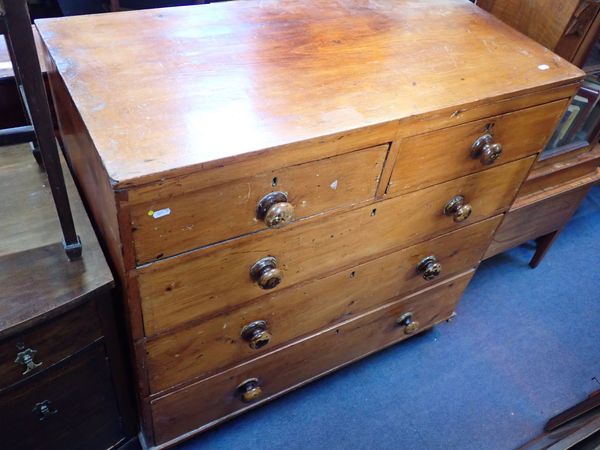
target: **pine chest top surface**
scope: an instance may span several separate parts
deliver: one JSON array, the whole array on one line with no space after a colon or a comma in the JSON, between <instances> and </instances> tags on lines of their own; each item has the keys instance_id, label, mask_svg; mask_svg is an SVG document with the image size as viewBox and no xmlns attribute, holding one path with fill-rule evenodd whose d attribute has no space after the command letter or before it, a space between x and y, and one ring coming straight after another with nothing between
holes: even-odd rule
<instances>
[{"instance_id":1,"label":"pine chest top surface","mask_svg":"<svg viewBox=\"0 0 600 450\"><path fill-rule=\"evenodd\" d=\"M227 162L253 152L469 104L574 82L583 76L581 71L465 0L334 0L246 1L41 20L36 23L53 62L73 100L115 187L126 187Z\"/></svg>"}]
</instances>

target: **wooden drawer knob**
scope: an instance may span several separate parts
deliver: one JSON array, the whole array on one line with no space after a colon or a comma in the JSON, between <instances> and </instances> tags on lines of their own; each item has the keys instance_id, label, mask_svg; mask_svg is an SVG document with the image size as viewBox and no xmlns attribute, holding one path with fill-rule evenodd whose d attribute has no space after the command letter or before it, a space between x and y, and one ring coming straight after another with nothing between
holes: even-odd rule
<instances>
[{"instance_id":1,"label":"wooden drawer knob","mask_svg":"<svg viewBox=\"0 0 600 450\"><path fill-rule=\"evenodd\" d=\"M23 350L18 353L14 362L18 364L23 365L25 369L22 373L22 375L25 375L39 367L43 364L42 362L36 363L34 359L37 350L32 349L28 348Z\"/></svg>"},{"instance_id":2,"label":"wooden drawer knob","mask_svg":"<svg viewBox=\"0 0 600 450\"><path fill-rule=\"evenodd\" d=\"M270 341L272 337L268 330L267 322L263 320L258 320L244 326L241 332L241 337L248 342L250 347L255 350L259 349L267 345Z\"/></svg>"},{"instance_id":3,"label":"wooden drawer knob","mask_svg":"<svg viewBox=\"0 0 600 450\"><path fill-rule=\"evenodd\" d=\"M479 159L482 165L488 165L492 164L501 156L503 149L502 145L498 143L493 143L493 135L486 133L474 142L471 149L471 156L475 159Z\"/></svg>"},{"instance_id":4,"label":"wooden drawer knob","mask_svg":"<svg viewBox=\"0 0 600 450\"><path fill-rule=\"evenodd\" d=\"M418 264L416 269L417 273L422 275L425 280L431 280L435 278L440 275L442 270L442 266L434 255L430 255L425 258Z\"/></svg>"},{"instance_id":5,"label":"wooden drawer knob","mask_svg":"<svg viewBox=\"0 0 600 450\"><path fill-rule=\"evenodd\" d=\"M458 195L449 200L445 206L443 211L444 215L452 217L455 222L461 222L469 218L472 212L472 207L467 203L463 195Z\"/></svg>"},{"instance_id":6,"label":"wooden drawer knob","mask_svg":"<svg viewBox=\"0 0 600 450\"><path fill-rule=\"evenodd\" d=\"M418 321L413 320L413 312L408 312L404 314L397 318L396 323L402 327L404 327L405 334L409 335L415 333L418 329L420 325Z\"/></svg>"},{"instance_id":7,"label":"wooden drawer knob","mask_svg":"<svg viewBox=\"0 0 600 450\"><path fill-rule=\"evenodd\" d=\"M286 225L292 221L294 217L294 208L292 204L288 202L288 198L286 193L278 191L270 193L263 197L258 203L256 211L256 216L259 220L263 220L269 228L280 228Z\"/></svg>"},{"instance_id":8,"label":"wooden drawer knob","mask_svg":"<svg viewBox=\"0 0 600 450\"><path fill-rule=\"evenodd\" d=\"M240 394L241 400L245 403L250 403L259 399L262 395L262 390L259 384L259 380L256 378L252 378L243 382L237 387L236 392Z\"/></svg>"},{"instance_id":9,"label":"wooden drawer knob","mask_svg":"<svg viewBox=\"0 0 600 450\"><path fill-rule=\"evenodd\" d=\"M275 257L270 256L261 259L252 266L250 270L250 277L263 289L272 289L279 285L283 278L283 272L277 268L277 261Z\"/></svg>"}]
</instances>

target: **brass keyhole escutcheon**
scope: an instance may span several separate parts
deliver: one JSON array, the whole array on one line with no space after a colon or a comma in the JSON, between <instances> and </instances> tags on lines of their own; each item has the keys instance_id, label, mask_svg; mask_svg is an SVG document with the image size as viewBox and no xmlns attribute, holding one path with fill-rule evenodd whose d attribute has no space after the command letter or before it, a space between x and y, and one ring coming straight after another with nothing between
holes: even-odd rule
<instances>
[{"instance_id":1,"label":"brass keyhole escutcheon","mask_svg":"<svg viewBox=\"0 0 600 450\"><path fill-rule=\"evenodd\" d=\"M281 228L294 220L294 208L292 204L288 202L288 197L286 193L279 191L276 192L272 192L263 197L259 202L256 209L256 216L259 220L263 220L266 225L270 228Z\"/></svg>"},{"instance_id":2,"label":"brass keyhole escutcheon","mask_svg":"<svg viewBox=\"0 0 600 450\"><path fill-rule=\"evenodd\" d=\"M465 197L461 195L457 195L447 202L443 210L443 214L447 216L453 217L454 222L460 222L464 221L469 218L472 212L472 207L466 202Z\"/></svg>"},{"instance_id":3,"label":"brass keyhole escutcheon","mask_svg":"<svg viewBox=\"0 0 600 450\"><path fill-rule=\"evenodd\" d=\"M262 320L258 320L244 326L241 332L241 337L248 342L250 347L255 350L257 350L265 346L271 341L272 335L268 331L268 326L266 321Z\"/></svg>"},{"instance_id":4,"label":"brass keyhole escutcheon","mask_svg":"<svg viewBox=\"0 0 600 450\"><path fill-rule=\"evenodd\" d=\"M51 416L59 412L52 406L52 402L48 400L44 400L43 402L37 403L32 410L32 412L38 415L38 420L42 421Z\"/></svg>"},{"instance_id":5,"label":"brass keyhole escutcheon","mask_svg":"<svg viewBox=\"0 0 600 450\"><path fill-rule=\"evenodd\" d=\"M283 278L283 271L277 268L277 258L270 256L258 260L251 268L250 273L251 279L257 283L262 289L272 289L279 285Z\"/></svg>"},{"instance_id":6,"label":"brass keyhole escutcheon","mask_svg":"<svg viewBox=\"0 0 600 450\"><path fill-rule=\"evenodd\" d=\"M415 333L418 329L420 325L418 321L413 320L413 312L407 312L396 319L396 323L404 328L405 334L409 335Z\"/></svg>"},{"instance_id":7,"label":"brass keyhole escutcheon","mask_svg":"<svg viewBox=\"0 0 600 450\"><path fill-rule=\"evenodd\" d=\"M250 403L259 399L262 395L262 390L259 384L258 378L251 378L239 384L235 391L240 395L241 400L245 403Z\"/></svg>"},{"instance_id":8,"label":"brass keyhole escutcheon","mask_svg":"<svg viewBox=\"0 0 600 450\"><path fill-rule=\"evenodd\" d=\"M34 360L35 355L38 351L30 348L28 348L19 352L14 362L21 365L25 366L25 370L22 373L22 375L25 375L39 367L44 363L41 362L37 364Z\"/></svg>"},{"instance_id":9,"label":"brass keyhole escutcheon","mask_svg":"<svg viewBox=\"0 0 600 450\"><path fill-rule=\"evenodd\" d=\"M471 148L471 156L475 159L479 159L482 165L491 165L502 155L503 149L502 145L499 143L494 143L492 134L486 133L477 139L473 144Z\"/></svg>"},{"instance_id":10,"label":"brass keyhole escutcheon","mask_svg":"<svg viewBox=\"0 0 600 450\"><path fill-rule=\"evenodd\" d=\"M432 280L440 275L442 270L442 265L433 254L420 261L416 268L417 273L422 275L425 280Z\"/></svg>"}]
</instances>

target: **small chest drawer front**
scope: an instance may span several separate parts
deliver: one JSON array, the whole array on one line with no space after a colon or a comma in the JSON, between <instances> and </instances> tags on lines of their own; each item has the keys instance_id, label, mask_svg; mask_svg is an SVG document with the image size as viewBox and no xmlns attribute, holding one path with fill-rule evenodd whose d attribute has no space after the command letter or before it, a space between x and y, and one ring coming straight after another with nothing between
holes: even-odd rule
<instances>
[{"instance_id":1,"label":"small chest drawer front","mask_svg":"<svg viewBox=\"0 0 600 450\"><path fill-rule=\"evenodd\" d=\"M94 302L88 302L76 308L53 320L18 335L5 340L0 343L0 390L49 368L54 364L82 349L101 337L101 329Z\"/></svg>"},{"instance_id":2,"label":"small chest drawer front","mask_svg":"<svg viewBox=\"0 0 600 450\"><path fill-rule=\"evenodd\" d=\"M479 221L505 211L534 160L530 157L420 191L386 200L364 207L330 216L325 221L318 217L279 230L246 237L152 264L137 271L146 334L151 335L159 331L164 331L182 319L189 320L228 310L265 294L267 290L279 290L310 279L319 278L384 254ZM445 205L458 194L462 195L472 210L470 216L444 215ZM251 276L251 270L259 262L264 263L268 258L270 263L264 264L256 277Z\"/></svg>"},{"instance_id":3,"label":"small chest drawer front","mask_svg":"<svg viewBox=\"0 0 600 450\"><path fill-rule=\"evenodd\" d=\"M138 263L150 261L267 228L279 228L299 219L334 209L364 202L374 198L388 148L387 144L308 163L287 167L184 195L152 203L137 205L132 208L133 235Z\"/></svg>"},{"instance_id":4,"label":"small chest drawer front","mask_svg":"<svg viewBox=\"0 0 600 450\"><path fill-rule=\"evenodd\" d=\"M568 103L568 98L550 103L481 120L408 138L402 141L387 190L387 195L396 195L416 190L531 155L542 150Z\"/></svg>"},{"instance_id":5,"label":"small chest drawer front","mask_svg":"<svg viewBox=\"0 0 600 450\"><path fill-rule=\"evenodd\" d=\"M409 297L393 302L373 311L294 344L280 349L255 361L244 364L153 401L152 406L156 442L162 443L190 430L206 425L217 419L242 410L347 363L426 329L451 316L460 297L473 273L470 272Z\"/></svg>"},{"instance_id":6,"label":"small chest drawer front","mask_svg":"<svg viewBox=\"0 0 600 450\"><path fill-rule=\"evenodd\" d=\"M502 217L497 216L484 221L318 280L313 280L267 295L237 309L208 319L181 331L150 340L146 345L147 361L151 392L155 393L183 382L218 371L269 352L283 344L318 330L349 319L385 303L406 293L427 287L434 283L475 267L478 263ZM425 272L428 258L436 264L434 272Z\"/></svg>"},{"instance_id":7,"label":"small chest drawer front","mask_svg":"<svg viewBox=\"0 0 600 450\"><path fill-rule=\"evenodd\" d=\"M0 393L0 434L2 438L2 448L14 450L36 450L40 449L55 450L71 449L78 450L102 450L110 447L120 439L122 433L119 413L111 382L110 374L103 345L98 344L64 363L56 366L42 374L37 375L27 382Z\"/></svg>"}]
</instances>

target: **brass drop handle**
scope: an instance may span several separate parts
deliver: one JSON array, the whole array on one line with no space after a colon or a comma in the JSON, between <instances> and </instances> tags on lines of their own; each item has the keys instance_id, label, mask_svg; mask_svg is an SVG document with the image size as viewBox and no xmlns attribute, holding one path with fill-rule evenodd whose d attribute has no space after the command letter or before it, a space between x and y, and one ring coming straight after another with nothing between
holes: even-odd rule
<instances>
[{"instance_id":1,"label":"brass drop handle","mask_svg":"<svg viewBox=\"0 0 600 450\"><path fill-rule=\"evenodd\" d=\"M277 258L270 256L258 260L250 269L250 277L263 289L272 289L279 285L283 278L283 271L277 268Z\"/></svg>"},{"instance_id":2,"label":"brass drop handle","mask_svg":"<svg viewBox=\"0 0 600 450\"><path fill-rule=\"evenodd\" d=\"M39 367L44 363L41 362L37 364L34 360L35 355L38 351L30 348L28 348L19 352L14 362L21 365L25 366L25 370L22 373L22 375L25 375Z\"/></svg>"},{"instance_id":3,"label":"brass drop handle","mask_svg":"<svg viewBox=\"0 0 600 450\"><path fill-rule=\"evenodd\" d=\"M482 165L488 165L492 164L501 156L503 149L502 144L493 142L494 138L490 133L486 133L477 139L473 144L471 148L471 156L475 159L479 159Z\"/></svg>"},{"instance_id":4,"label":"brass drop handle","mask_svg":"<svg viewBox=\"0 0 600 450\"><path fill-rule=\"evenodd\" d=\"M52 406L52 402L48 400L44 400L43 402L37 403L32 410L33 413L37 415L39 420L42 421L58 412L59 411Z\"/></svg>"},{"instance_id":5,"label":"brass drop handle","mask_svg":"<svg viewBox=\"0 0 600 450\"><path fill-rule=\"evenodd\" d=\"M441 274L442 268L441 264L434 255L430 255L420 261L416 268L417 273L421 275L426 280L432 280Z\"/></svg>"},{"instance_id":6,"label":"brass drop handle","mask_svg":"<svg viewBox=\"0 0 600 450\"><path fill-rule=\"evenodd\" d=\"M420 325L418 321L413 320L413 312L408 312L403 314L396 319L396 323L404 328L404 332L408 335L412 334L417 331Z\"/></svg>"},{"instance_id":7,"label":"brass drop handle","mask_svg":"<svg viewBox=\"0 0 600 450\"><path fill-rule=\"evenodd\" d=\"M241 332L241 336L245 341L249 342L249 345L252 349L257 350L265 346L271 341L272 335L268 331L268 326L266 321L262 320L258 320L244 326Z\"/></svg>"},{"instance_id":8,"label":"brass drop handle","mask_svg":"<svg viewBox=\"0 0 600 450\"><path fill-rule=\"evenodd\" d=\"M240 395L241 399L244 403L250 403L258 399L262 396L262 390L259 384L259 380L256 378L251 378L244 381L236 388L236 392Z\"/></svg>"},{"instance_id":9,"label":"brass drop handle","mask_svg":"<svg viewBox=\"0 0 600 450\"><path fill-rule=\"evenodd\" d=\"M269 228L280 228L291 222L294 218L294 208L292 204L288 202L288 197L286 193L278 191L276 192L272 192L263 197L259 202L256 209L256 216L259 220L263 220Z\"/></svg>"},{"instance_id":10,"label":"brass drop handle","mask_svg":"<svg viewBox=\"0 0 600 450\"><path fill-rule=\"evenodd\" d=\"M466 201L463 195L457 195L447 202L442 213L447 216L453 217L454 222L461 222L469 218L472 212L472 207Z\"/></svg>"}]
</instances>

